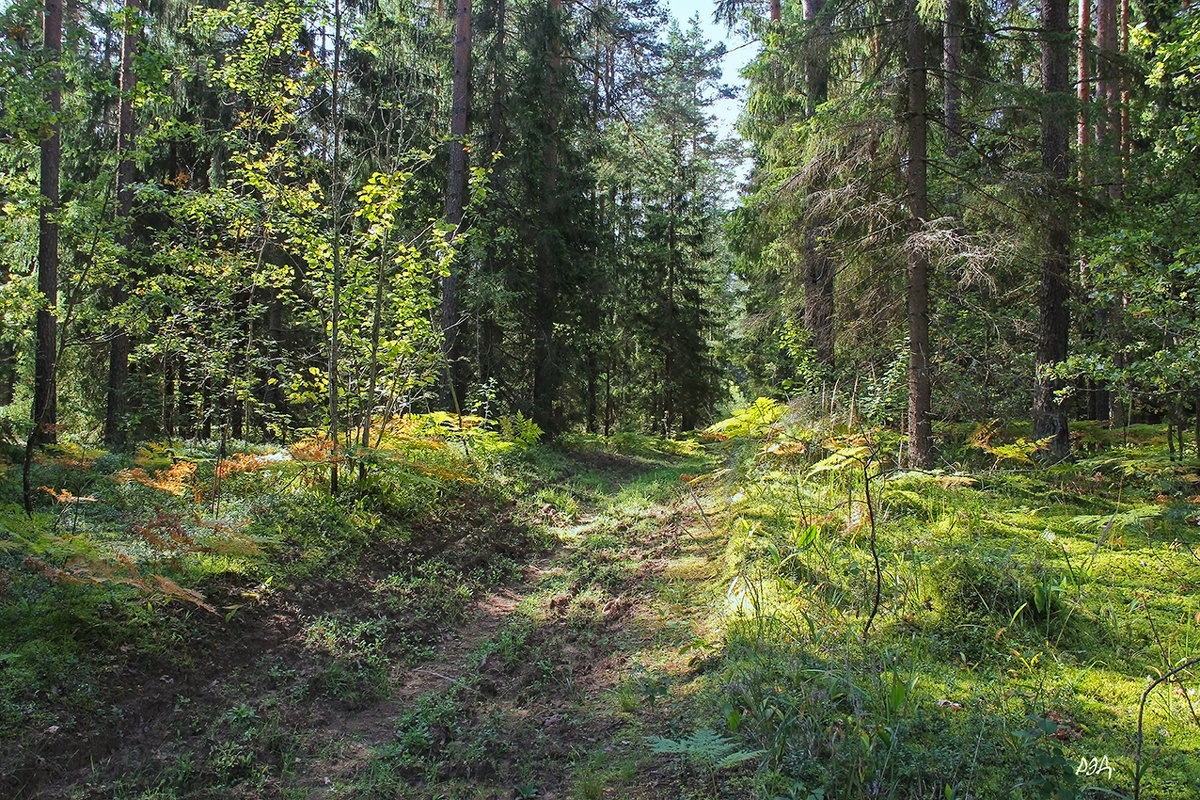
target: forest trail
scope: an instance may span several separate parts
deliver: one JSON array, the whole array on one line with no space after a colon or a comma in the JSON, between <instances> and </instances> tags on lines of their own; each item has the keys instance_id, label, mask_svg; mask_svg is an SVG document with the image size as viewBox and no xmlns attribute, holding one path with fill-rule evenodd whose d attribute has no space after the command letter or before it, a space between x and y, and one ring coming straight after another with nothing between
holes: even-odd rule
<instances>
[{"instance_id":1,"label":"forest trail","mask_svg":"<svg viewBox=\"0 0 1200 800\"><path fill-rule=\"evenodd\" d=\"M705 465L696 457L641 457L590 453L567 456L553 485L542 487L529 502L502 509L471 498L413 534L433 546L418 556L382 546L363 556L358 573L309 587L266 593L256 602L230 587L228 599L244 603L225 625L209 619L209 642L186 669L130 676L119 734L95 730L55 769L44 772L33 797L570 798L687 796L688 790L674 764L648 752L645 735L662 734L703 663L680 649L699 635L705 611L694 595L713 575L713 540L681 475ZM491 562L509 564L492 584L465 579ZM449 622L419 610L457 604ZM380 604L381 585L395 585L393 602Z\"/></svg>"}]
</instances>

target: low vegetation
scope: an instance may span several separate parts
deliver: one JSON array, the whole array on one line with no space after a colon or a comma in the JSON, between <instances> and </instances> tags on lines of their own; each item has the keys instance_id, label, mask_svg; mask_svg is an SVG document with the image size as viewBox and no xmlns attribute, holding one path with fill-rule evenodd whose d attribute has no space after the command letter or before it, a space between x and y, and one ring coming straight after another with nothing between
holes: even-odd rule
<instances>
[{"instance_id":1,"label":"low vegetation","mask_svg":"<svg viewBox=\"0 0 1200 800\"><path fill-rule=\"evenodd\" d=\"M126 457L68 442L43 451L34 467L35 514L25 515L15 448L0 485L0 786L13 798L403 797L1190 798L1200 784L1200 682L1197 678L1200 463L1167 450L1162 428L1082 429L1073 463L1040 465L1038 446L999 423L938 429L941 466L917 473L896 467L903 442L838 410L816 414L761 400L700 435L685 439L566 437L548 446L528 423L416 417L343 467L343 494L328 496L329 449L315 436L284 449L159 442Z\"/></svg>"}]
</instances>

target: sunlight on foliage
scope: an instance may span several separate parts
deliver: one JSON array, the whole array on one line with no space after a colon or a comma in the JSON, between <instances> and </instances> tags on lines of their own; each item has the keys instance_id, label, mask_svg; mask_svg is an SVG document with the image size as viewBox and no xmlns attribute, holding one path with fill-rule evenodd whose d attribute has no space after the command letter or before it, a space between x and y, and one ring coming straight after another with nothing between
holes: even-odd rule
<instances>
[{"instance_id":1,"label":"sunlight on foliage","mask_svg":"<svg viewBox=\"0 0 1200 800\"><path fill-rule=\"evenodd\" d=\"M968 447L980 450L995 457L994 467L998 467L1003 462L1007 461L1019 465L1032 466L1034 457L1039 452L1045 450L1049 439L1035 441L1022 437L1006 444L993 444L992 440L1001 433L1003 427L998 419L985 423L980 423L975 429L966 442Z\"/></svg>"},{"instance_id":2,"label":"sunlight on foliage","mask_svg":"<svg viewBox=\"0 0 1200 800\"><path fill-rule=\"evenodd\" d=\"M180 461L167 468L156 470L152 475L139 466L121 470L112 477L119 483L134 482L153 489L177 496L182 496L193 489L197 464L186 461Z\"/></svg>"},{"instance_id":3,"label":"sunlight on foliage","mask_svg":"<svg viewBox=\"0 0 1200 800\"><path fill-rule=\"evenodd\" d=\"M752 438L764 436L775 424L781 420L787 411L787 405L770 398L759 397L754 403L735 412L733 416L708 427L705 432L712 434L721 434L735 438Z\"/></svg>"}]
</instances>

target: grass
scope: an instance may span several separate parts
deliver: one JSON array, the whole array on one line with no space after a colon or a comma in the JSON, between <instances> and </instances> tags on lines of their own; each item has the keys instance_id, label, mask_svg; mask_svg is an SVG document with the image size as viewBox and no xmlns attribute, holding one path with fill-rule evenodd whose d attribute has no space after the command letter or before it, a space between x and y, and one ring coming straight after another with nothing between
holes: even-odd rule
<instances>
[{"instance_id":1,"label":"grass","mask_svg":"<svg viewBox=\"0 0 1200 800\"><path fill-rule=\"evenodd\" d=\"M1200 651L1200 463L1166 458L1160 429L1131 428L1127 440L1088 428L1085 452L1072 464L1037 466L1017 433L996 427L942 431L944 469L918 474L894 466L895 438L762 405L723 427L713 441L572 437L553 447L491 447L487 438L397 440L373 457L367 480L333 501L323 492L324 463L244 448L223 467L208 446L149 446L125 458L69 444L38 463L34 483L47 486L32 521L15 504L0 508L0 774L7 797L70 797L88 791L114 797L559 797L976 798L1133 797L1190 799L1200 785L1200 681L1190 666L1143 698L1151 683ZM0 498L15 502L12 468L0 482ZM1137 759L1138 711L1145 715L1140 774Z\"/></svg>"},{"instance_id":2,"label":"grass","mask_svg":"<svg viewBox=\"0 0 1200 800\"><path fill-rule=\"evenodd\" d=\"M761 794L788 797L1043 797L1133 796L1136 764L1136 714L1148 681L1197 654L1200 602L1192 590L1200 579L1194 499L1200 483L1195 462L1168 461L1149 431L1134 431L1129 443L1066 466L1000 468L989 452L938 473L912 474L894 468L873 432L809 433L815 426L787 418L763 433L756 448L729 442L734 478L721 486L727 509L723 606L714 615L725 632L721 673L709 686L711 706L725 709L728 728L767 753L756 773ZM1144 798L1191 797L1200 786L1197 676L1189 669L1151 695L1145 711L1154 742L1146 747L1139 790ZM879 615L863 634L876 595L865 487L871 481L877 550L882 567ZM1112 770L1090 774L1078 764L1103 757ZM836 464L836 454L856 448L858 453ZM803 444L782 450L771 441Z\"/></svg>"}]
</instances>

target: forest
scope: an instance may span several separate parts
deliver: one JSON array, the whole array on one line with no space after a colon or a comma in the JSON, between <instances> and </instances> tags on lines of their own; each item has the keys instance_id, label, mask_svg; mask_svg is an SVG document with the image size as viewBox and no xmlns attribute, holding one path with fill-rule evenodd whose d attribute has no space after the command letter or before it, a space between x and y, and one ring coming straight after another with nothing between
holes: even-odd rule
<instances>
[{"instance_id":1,"label":"forest","mask_svg":"<svg viewBox=\"0 0 1200 800\"><path fill-rule=\"evenodd\" d=\"M17 798L946 798L1195 798L1200 789L1200 313L1200 12L1187 1L719 0L684 22L657 0L2 0L0 33L0 794ZM709 21L755 53L735 83ZM732 131L716 110L734 101L741 109Z\"/></svg>"}]
</instances>

